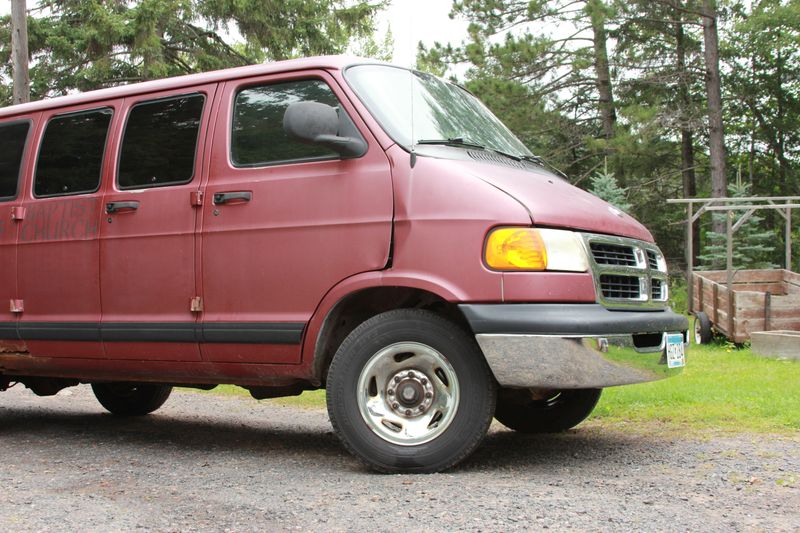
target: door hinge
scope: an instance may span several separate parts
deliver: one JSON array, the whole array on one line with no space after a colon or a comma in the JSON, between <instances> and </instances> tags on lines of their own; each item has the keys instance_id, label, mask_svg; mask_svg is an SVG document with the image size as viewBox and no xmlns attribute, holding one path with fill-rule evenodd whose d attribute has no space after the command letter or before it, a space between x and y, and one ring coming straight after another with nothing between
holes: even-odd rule
<instances>
[{"instance_id":1,"label":"door hinge","mask_svg":"<svg viewBox=\"0 0 800 533\"><path fill-rule=\"evenodd\" d=\"M19 221L25 219L26 208L22 206L14 206L11 210L11 216L12 220Z\"/></svg>"},{"instance_id":2,"label":"door hinge","mask_svg":"<svg viewBox=\"0 0 800 533\"><path fill-rule=\"evenodd\" d=\"M10 299L10 313L22 313L24 310L24 300L20 299Z\"/></svg>"},{"instance_id":3,"label":"door hinge","mask_svg":"<svg viewBox=\"0 0 800 533\"><path fill-rule=\"evenodd\" d=\"M190 202L192 206L203 206L203 201L204 193L201 191L192 191L190 194Z\"/></svg>"},{"instance_id":4,"label":"door hinge","mask_svg":"<svg viewBox=\"0 0 800 533\"><path fill-rule=\"evenodd\" d=\"M191 299L190 306L190 311L193 312L198 313L203 311L203 306L202 297L196 296Z\"/></svg>"}]
</instances>

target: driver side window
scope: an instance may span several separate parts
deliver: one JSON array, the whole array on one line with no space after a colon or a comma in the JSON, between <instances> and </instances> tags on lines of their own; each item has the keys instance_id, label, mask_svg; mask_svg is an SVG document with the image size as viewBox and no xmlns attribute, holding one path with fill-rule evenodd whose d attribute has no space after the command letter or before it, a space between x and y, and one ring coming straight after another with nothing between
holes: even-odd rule
<instances>
[{"instance_id":1,"label":"driver side window","mask_svg":"<svg viewBox=\"0 0 800 533\"><path fill-rule=\"evenodd\" d=\"M283 119L284 113L289 105L301 101L314 101L338 108L339 102L329 86L321 80L312 79L286 82L267 85L246 87L237 93L234 103L231 139L231 161L235 167L251 167L298 161L335 159L339 157L334 151L319 145L304 144L287 136L283 129Z\"/></svg>"}]
</instances>

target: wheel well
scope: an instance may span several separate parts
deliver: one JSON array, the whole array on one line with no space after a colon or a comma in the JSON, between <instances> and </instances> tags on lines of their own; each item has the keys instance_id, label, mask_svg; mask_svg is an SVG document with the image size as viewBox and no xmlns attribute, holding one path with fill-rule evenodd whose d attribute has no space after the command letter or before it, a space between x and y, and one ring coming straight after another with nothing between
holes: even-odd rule
<instances>
[{"instance_id":1,"label":"wheel well","mask_svg":"<svg viewBox=\"0 0 800 533\"><path fill-rule=\"evenodd\" d=\"M467 331L471 331L466 319L455 304L448 302L437 295L423 290L404 287L378 287L362 290L347 296L337 303L325 319L316 342L314 354L314 374L324 385L330 363L336 351L345 338L359 325L370 318L384 312L396 309L412 308L429 310L460 325Z\"/></svg>"}]
</instances>

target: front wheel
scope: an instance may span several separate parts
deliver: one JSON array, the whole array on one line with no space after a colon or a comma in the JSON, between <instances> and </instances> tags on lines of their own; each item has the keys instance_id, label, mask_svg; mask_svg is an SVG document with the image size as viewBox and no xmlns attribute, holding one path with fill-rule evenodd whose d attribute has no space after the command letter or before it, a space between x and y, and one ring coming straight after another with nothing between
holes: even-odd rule
<instances>
[{"instance_id":1,"label":"front wheel","mask_svg":"<svg viewBox=\"0 0 800 533\"><path fill-rule=\"evenodd\" d=\"M564 431L575 426L589 416L599 400L602 389L585 389L545 391L522 389L502 389L498 397L495 418L509 428L522 433L552 433Z\"/></svg>"},{"instance_id":2,"label":"front wheel","mask_svg":"<svg viewBox=\"0 0 800 533\"><path fill-rule=\"evenodd\" d=\"M479 348L470 334L455 324L431 312L420 310L403 309L383 313L361 324L344 341L333 358L327 378L327 405L333 427L347 449L370 467L381 472L436 472L449 468L465 458L475 450L485 435L492 418L496 399L495 383Z\"/></svg>"},{"instance_id":3,"label":"front wheel","mask_svg":"<svg viewBox=\"0 0 800 533\"><path fill-rule=\"evenodd\" d=\"M140 416L148 414L158 409L166 402L172 391L172 386L155 384L121 383L92 383L92 389L99 403L111 413L120 416Z\"/></svg>"}]
</instances>

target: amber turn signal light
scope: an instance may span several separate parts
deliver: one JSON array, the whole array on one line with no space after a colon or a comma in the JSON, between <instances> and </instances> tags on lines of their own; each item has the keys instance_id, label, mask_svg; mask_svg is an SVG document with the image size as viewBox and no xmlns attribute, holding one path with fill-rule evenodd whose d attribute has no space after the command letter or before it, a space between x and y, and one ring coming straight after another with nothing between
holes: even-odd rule
<instances>
[{"instance_id":1,"label":"amber turn signal light","mask_svg":"<svg viewBox=\"0 0 800 533\"><path fill-rule=\"evenodd\" d=\"M532 228L499 228L492 231L487 238L485 250L485 262L490 268L498 270L545 270L547 266L547 252L544 241L538 231Z\"/></svg>"}]
</instances>

